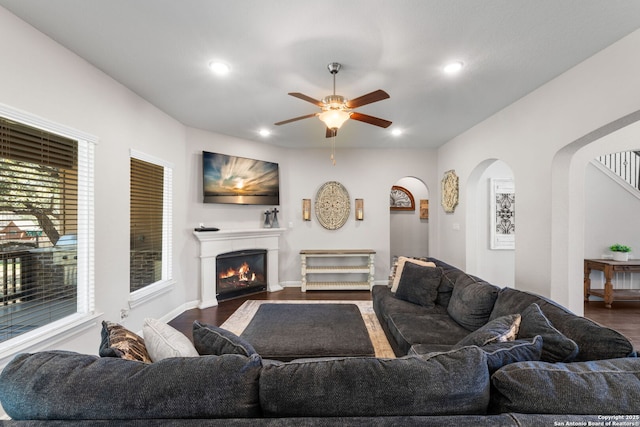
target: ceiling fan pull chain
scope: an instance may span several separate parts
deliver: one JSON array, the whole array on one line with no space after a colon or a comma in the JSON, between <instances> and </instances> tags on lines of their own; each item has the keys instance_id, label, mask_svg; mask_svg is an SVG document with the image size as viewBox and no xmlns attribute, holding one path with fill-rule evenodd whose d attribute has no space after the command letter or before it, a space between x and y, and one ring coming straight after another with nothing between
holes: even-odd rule
<instances>
[{"instance_id":1,"label":"ceiling fan pull chain","mask_svg":"<svg viewBox=\"0 0 640 427\"><path fill-rule=\"evenodd\" d=\"M335 157L335 133L331 140L331 158L333 166L337 165L336 164Z\"/></svg>"}]
</instances>

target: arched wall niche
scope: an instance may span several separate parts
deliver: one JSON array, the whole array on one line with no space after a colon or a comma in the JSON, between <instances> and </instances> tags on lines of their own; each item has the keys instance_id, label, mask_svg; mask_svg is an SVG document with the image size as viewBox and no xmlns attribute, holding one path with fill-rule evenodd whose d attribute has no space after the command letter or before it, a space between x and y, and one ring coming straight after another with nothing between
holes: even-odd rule
<instances>
[{"instance_id":1,"label":"arched wall niche","mask_svg":"<svg viewBox=\"0 0 640 427\"><path fill-rule=\"evenodd\" d=\"M551 299L561 302L575 313L582 315L584 311L583 275L585 208L585 168L588 162L601 153L631 150L637 147L637 142L640 138L640 109L599 128L568 144L558 151L554 157L552 165L552 178L551 247Z\"/></svg>"},{"instance_id":2,"label":"arched wall niche","mask_svg":"<svg viewBox=\"0 0 640 427\"><path fill-rule=\"evenodd\" d=\"M514 287L515 277L515 249L497 249L491 247L491 229L493 225L491 208L492 188L493 180L514 180L514 175L510 166L504 161L495 158L485 160L476 166L469 176L466 186L467 190L466 219L466 271L496 285Z\"/></svg>"}]
</instances>

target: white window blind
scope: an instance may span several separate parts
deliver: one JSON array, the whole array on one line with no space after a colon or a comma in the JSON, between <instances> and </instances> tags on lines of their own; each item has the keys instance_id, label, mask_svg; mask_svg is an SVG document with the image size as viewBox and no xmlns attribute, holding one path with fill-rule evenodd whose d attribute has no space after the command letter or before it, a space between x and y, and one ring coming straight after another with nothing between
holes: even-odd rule
<instances>
[{"instance_id":1,"label":"white window blind","mask_svg":"<svg viewBox=\"0 0 640 427\"><path fill-rule=\"evenodd\" d=\"M78 213L79 209L78 178L79 141L65 137L5 118L0 119L0 342L6 341L78 312ZM89 309L87 294L83 292L82 304L84 313Z\"/></svg>"},{"instance_id":2,"label":"white window blind","mask_svg":"<svg viewBox=\"0 0 640 427\"><path fill-rule=\"evenodd\" d=\"M172 169L163 162L140 153L132 153L130 173L130 291L134 293L153 284L170 281L172 277L171 263L172 193Z\"/></svg>"}]
</instances>

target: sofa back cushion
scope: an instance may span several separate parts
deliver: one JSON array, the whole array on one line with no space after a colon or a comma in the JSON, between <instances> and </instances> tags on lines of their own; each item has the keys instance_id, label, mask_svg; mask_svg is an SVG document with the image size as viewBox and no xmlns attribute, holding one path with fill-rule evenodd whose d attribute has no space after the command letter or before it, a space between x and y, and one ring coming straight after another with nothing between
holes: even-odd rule
<instances>
[{"instance_id":1,"label":"sofa back cushion","mask_svg":"<svg viewBox=\"0 0 640 427\"><path fill-rule=\"evenodd\" d=\"M485 414L489 397L489 374L484 353L477 348L468 347L456 351L428 356L407 356L396 359L362 358L337 358L293 361L281 364L265 364L260 381L260 401L265 417L293 417L297 416L320 417L365 416Z\"/></svg>"},{"instance_id":2,"label":"sofa back cushion","mask_svg":"<svg viewBox=\"0 0 640 427\"><path fill-rule=\"evenodd\" d=\"M541 310L557 330L576 343L579 349L574 361L585 361L627 357L635 354L632 344L626 337L614 330L600 325L584 317L578 316L556 303L546 298L531 293L510 288L502 288L499 294L490 317L492 319L509 314L521 313L533 303L538 304Z\"/></svg>"},{"instance_id":3,"label":"sofa back cushion","mask_svg":"<svg viewBox=\"0 0 640 427\"><path fill-rule=\"evenodd\" d=\"M124 419L256 417L261 414L258 395L258 383L262 364L259 356L248 357L236 354L182 358L169 358L150 364L116 358L105 358L68 352L52 352L18 355L8 364L0 375L0 400L7 414L17 420L71 419L75 420Z\"/></svg>"},{"instance_id":4,"label":"sofa back cushion","mask_svg":"<svg viewBox=\"0 0 640 427\"><path fill-rule=\"evenodd\" d=\"M624 358L586 362L562 363L532 362L521 362L508 365L497 371L492 377L491 411L500 413L509 412L547 414L591 414L606 415L638 414L638 402L640 402L640 358Z\"/></svg>"},{"instance_id":5,"label":"sofa back cushion","mask_svg":"<svg viewBox=\"0 0 640 427\"><path fill-rule=\"evenodd\" d=\"M467 275L459 277L455 284L447 309L448 314L459 324L470 331L475 331L487 323L493 309L500 288Z\"/></svg>"},{"instance_id":6,"label":"sofa back cushion","mask_svg":"<svg viewBox=\"0 0 640 427\"><path fill-rule=\"evenodd\" d=\"M396 297L403 300L426 307L434 307L442 274L442 269L437 267L422 266L411 262L406 262L401 273L399 284L396 290Z\"/></svg>"}]
</instances>

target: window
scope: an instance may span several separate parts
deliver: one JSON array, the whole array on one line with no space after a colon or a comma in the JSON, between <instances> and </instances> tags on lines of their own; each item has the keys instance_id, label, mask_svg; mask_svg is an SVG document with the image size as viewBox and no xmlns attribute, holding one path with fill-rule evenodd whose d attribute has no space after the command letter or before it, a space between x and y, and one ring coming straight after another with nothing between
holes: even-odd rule
<instances>
[{"instance_id":1,"label":"window","mask_svg":"<svg viewBox=\"0 0 640 427\"><path fill-rule=\"evenodd\" d=\"M130 290L132 294L132 301L135 305L135 299L145 296L171 283L172 276L171 269L171 229L172 167L167 163L144 154L132 151L130 162Z\"/></svg>"},{"instance_id":2,"label":"window","mask_svg":"<svg viewBox=\"0 0 640 427\"><path fill-rule=\"evenodd\" d=\"M38 336L52 335L52 331L60 331L60 325L76 321L78 316L87 316L93 312L93 170L93 153L95 138L0 105L0 355L18 338L25 342Z\"/></svg>"}]
</instances>

